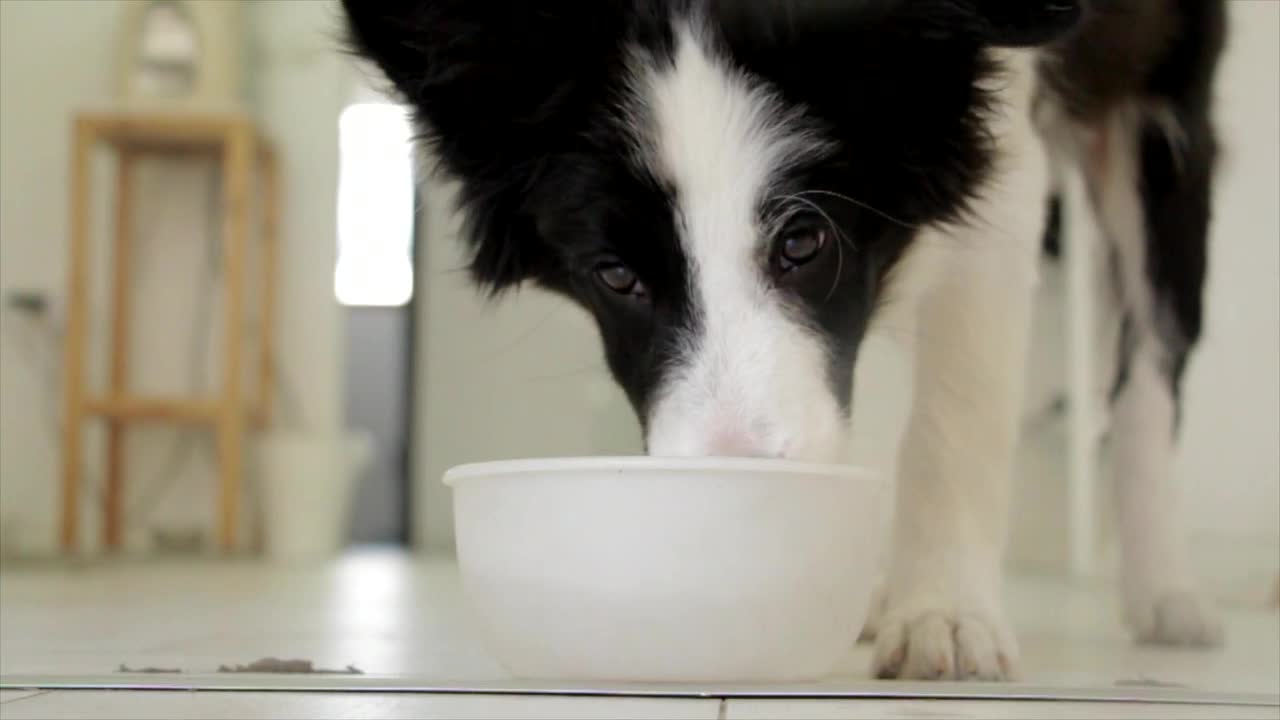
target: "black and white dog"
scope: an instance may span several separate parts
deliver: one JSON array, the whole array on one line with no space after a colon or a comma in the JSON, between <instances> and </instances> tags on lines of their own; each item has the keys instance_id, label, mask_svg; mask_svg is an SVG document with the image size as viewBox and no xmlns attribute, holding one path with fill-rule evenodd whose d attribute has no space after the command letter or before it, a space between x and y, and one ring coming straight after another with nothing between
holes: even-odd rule
<instances>
[{"instance_id":1,"label":"black and white dog","mask_svg":"<svg viewBox=\"0 0 1280 720\"><path fill-rule=\"evenodd\" d=\"M1123 319L1111 422L1128 618L1141 641L1196 645L1217 643L1220 631L1194 593L1181 562L1170 472L1181 373L1199 333L1215 144L1210 118L1212 81L1226 28L1221 0L891 0L345 0L353 45L379 65L412 108L442 168L459 183L475 280L495 292L529 280L583 305L597 320L611 370L635 408L654 456L739 455L840 462L848 438L854 364L864 335L882 325L913 328L916 378L912 414L901 450L891 567L876 628L875 673L886 678L1005 678L1014 672L1018 651L1000 605L1001 568L1033 290L1047 222L1057 216L1055 169L1072 163L1081 169L1112 262L1114 300Z\"/></svg>"}]
</instances>

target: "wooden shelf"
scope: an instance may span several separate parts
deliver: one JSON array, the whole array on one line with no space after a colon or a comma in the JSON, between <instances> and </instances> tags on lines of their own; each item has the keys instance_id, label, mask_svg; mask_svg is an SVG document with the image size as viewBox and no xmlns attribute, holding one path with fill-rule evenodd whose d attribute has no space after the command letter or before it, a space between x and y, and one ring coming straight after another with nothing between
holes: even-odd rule
<instances>
[{"instance_id":1,"label":"wooden shelf","mask_svg":"<svg viewBox=\"0 0 1280 720\"><path fill-rule=\"evenodd\" d=\"M110 396L87 399L85 407L86 413L120 420L147 421L193 424L211 423L219 419L220 403L215 399L202 400L189 398L176 398L125 396Z\"/></svg>"},{"instance_id":2,"label":"wooden shelf","mask_svg":"<svg viewBox=\"0 0 1280 720\"><path fill-rule=\"evenodd\" d=\"M245 116L234 114L197 115L178 113L86 113L77 118L82 131L91 132L102 141L130 150L150 150L197 149L220 150L235 133L255 134L252 122Z\"/></svg>"},{"instance_id":3,"label":"wooden shelf","mask_svg":"<svg viewBox=\"0 0 1280 720\"><path fill-rule=\"evenodd\" d=\"M103 112L78 115L72 132L70 247L68 269L68 311L64 350L64 409L60 522L63 552L75 552L78 544L84 445L81 420L96 416L107 420L107 467L103 507L103 546L112 551L122 545L124 526L125 430L133 422L207 426L216 436L218 473L216 521L220 545L230 552L238 545L245 429L268 425L271 414L274 310L276 302L275 278L279 260L279 171L276 158L247 115L233 113ZM132 267L136 226L134 214L137 159L150 153L213 153L221 167L225 337L220 386L205 397L136 396L129 389ZM85 372L91 272L91 168L95 146L110 147L117 157L111 284L110 385L92 396L86 392ZM248 309L248 254L255 249L262 253L261 293L254 387L247 387L242 358L245 319ZM261 240L250 245L250 220L256 203L261 203Z\"/></svg>"}]
</instances>

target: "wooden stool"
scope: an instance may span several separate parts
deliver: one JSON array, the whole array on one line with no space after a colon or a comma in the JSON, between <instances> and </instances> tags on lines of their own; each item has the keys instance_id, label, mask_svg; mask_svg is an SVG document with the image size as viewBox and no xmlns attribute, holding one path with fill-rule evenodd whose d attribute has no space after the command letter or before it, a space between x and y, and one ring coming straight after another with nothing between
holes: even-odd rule
<instances>
[{"instance_id":1,"label":"wooden stool","mask_svg":"<svg viewBox=\"0 0 1280 720\"><path fill-rule=\"evenodd\" d=\"M277 164L273 154L247 117L230 114L93 113L81 115L75 120L71 173L71 221L67 321L64 352L64 402L60 540L64 553L78 549L84 419L101 415L108 423L103 539L106 549L118 549L123 541L124 429L130 421L211 425L217 435L219 488L216 528L221 549L233 550L237 545L245 423L265 424L269 415L272 384L272 331L278 251L279 192ZM213 153L222 168L226 299L225 352L221 391L207 397L143 397L129 394L130 291L134 218L133 213L136 160L141 156L177 151ZM90 172L93 149L99 142L111 147L118 155L110 336L110 388L105 394L89 396L84 388L90 248ZM257 383L252 402L247 404L242 384L242 335L246 309L247 257L255 163L261 171L263 214L263 281L259 323Z\"/></svg>"}]
</instances>

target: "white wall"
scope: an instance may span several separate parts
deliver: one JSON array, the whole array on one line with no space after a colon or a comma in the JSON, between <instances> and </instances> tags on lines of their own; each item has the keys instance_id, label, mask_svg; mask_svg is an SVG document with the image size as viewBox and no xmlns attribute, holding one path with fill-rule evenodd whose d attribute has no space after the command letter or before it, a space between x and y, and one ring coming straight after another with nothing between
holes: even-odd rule
<instances>
[{"instance_id":1,"label":"white wall","mask_svg":"<svg viewBox=\"0 0 1280 720\"><path fill-rule=\"evenodd\" d=\"M294 425L317 431L333 430L341 424L341 318L331 291L336 229L337 121L350 81L346 60L333 52L337 9L329 0L250 3L244 13L250 40L253 110L281 156L284 190L278 346L281 370L296 399ZM101 107L111 100L116 37L122 18L122 2L0 1L0 214L0 291L37 288L61 299L65 291L69 143L72 115L78 109ZM201 294L208 226L208 190L215 179L208 164L154 161L142 168L135 295L134 378L140 391L190 392L191 334ZM6 309L0 312L0 517L5 525L5 550L41 553L53 550L58 462L55 431L60 352L55 323L40 326ZM164 428L142 428L131 434L128 447L131 485L126 507L136 507L172 474L178 478L157 508L148 525L208 527L213 515L211 453L206 435ZM96 378L101 382L106 332L105 289L108 216L101 212L95 225L96 267L92 340ZM89 492L84 507L86 539L96 541L96 492ZM108 176L101 173L95 191L101 211L109 197ZM91 447L88 479L100 482L100 454ZM144 542L147 527L135 524L128 540L132 546ZM204 377L217 379L216 364L201 362ZM188 447L171 466L172 450L178 442ZM217 359L217 333L204 352ZM221 328L216 307L211 327Z\"/></svg>"},{"instance_id":2,"label":"white wall","mask_svg":"<svg viewBox=\"0 0 1280 720\"><path fill-rule=\"evenodd\" d=\"M1176 478L1187 487L1188 519L1194 529L1210 535L1253 535L1275 544L1280 534L1280 80L1280 2L1231 2L1231 42L1220 73L1218 126L1224 145L1216 195L1204 338L1190 365L1185 392L1185 420Z\"/></svg>"},{"instance_id":3,"label":"white wall","mask_svg":"<svg viewBox=\"0 0 1280 720\"><path fill-rule=\"evenodd\" d=\"M111 85L111 37L117 29L120 8L110 3L52 3L0 2L0 189L0 285L5 291L17 287L61 290L64 283L64 262L67 233L66 191L69 159L70 110L79 103L105 99ZM49 368L57 356L50 337L6 311L0 311L0 502L7 546L16 530L31 536L31 544L51 544L55 502L51 491L57 477L54 384L57 380L56 369Z\"/></svg>"}]
</instances>

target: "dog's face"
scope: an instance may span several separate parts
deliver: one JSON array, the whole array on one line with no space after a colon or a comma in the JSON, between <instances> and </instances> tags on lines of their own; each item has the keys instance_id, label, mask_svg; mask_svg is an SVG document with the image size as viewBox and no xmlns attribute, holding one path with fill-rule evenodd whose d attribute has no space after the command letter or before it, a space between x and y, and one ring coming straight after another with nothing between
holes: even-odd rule
<instances>
[{"instance_id":1,"label":"dog's face","mask_svg":"<svg viewBox=\"0 0 1280 720\"><path fill-rule=\"evenodd\" d=\"M983 87L994 71L986 47L1039 41L1075 8L1036 0L850 0L842 3L668 0L421 0L393 5L347 0L354 45L377 61L414 109L446 172L459 180L475 279L495 291L529 280L571 298L593 313L603 338L609 366L642 420L650 453L661 455L747 455L833 461L842 456L858 347L898 263L921 228L958 219L984 179L993 152L983 124L991 102Z\"/></svg>"}]
</instances>

